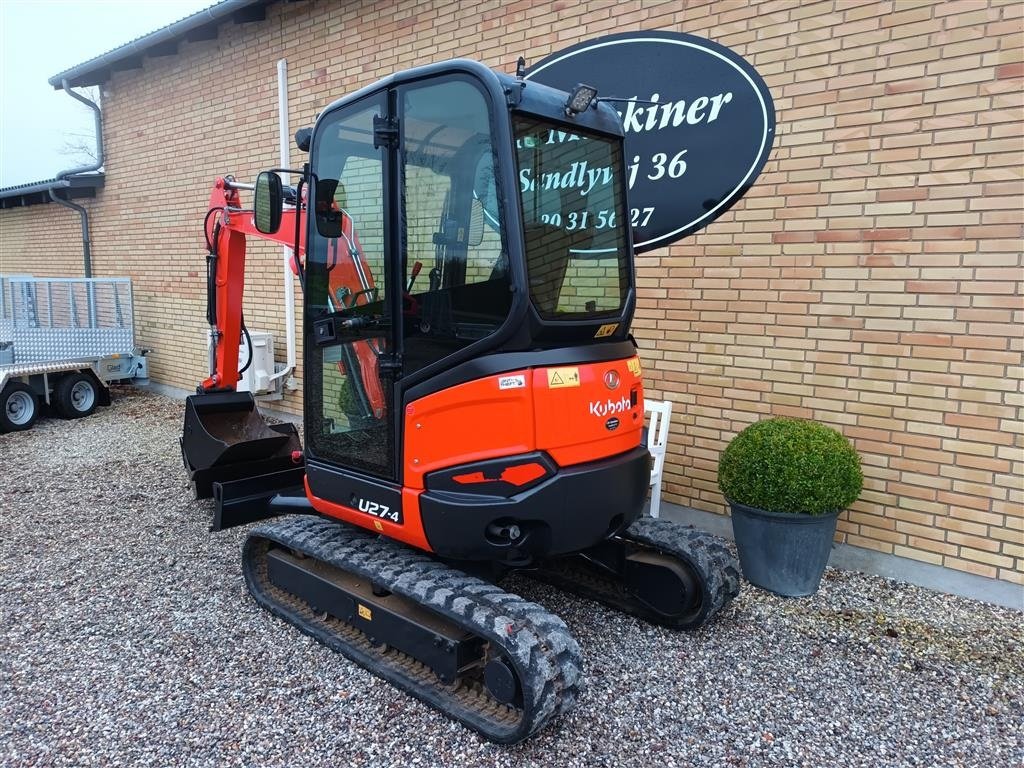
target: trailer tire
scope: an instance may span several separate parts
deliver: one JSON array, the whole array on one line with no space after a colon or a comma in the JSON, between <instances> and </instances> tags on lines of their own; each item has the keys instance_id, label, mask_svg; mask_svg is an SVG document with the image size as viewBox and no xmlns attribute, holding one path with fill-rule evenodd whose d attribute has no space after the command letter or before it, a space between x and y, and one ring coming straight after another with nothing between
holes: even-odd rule
<instances>
[{"instance_id":1,"label":"trailer tire","mask_svg":"<svg viewBox=\"0 0 1024 768\"><path fill-rule=\"evenodd\" d=\"M27 385L19 381L12 381L7 384L0 395L0 432L28 430L33 426L39 414L39 401L34 391Z\"/></svg>"},{"instance_id":2,"label":"trailer tire","mask_svg":"<svg viewBox=\"0 0 1024 768\"><path fill-rule=\"evenodd\" d=\"M52 402L54 408L61 417L67 419L81 418L90 415L96 408L101 398L100 385L93 377L81 372L67 374L61 379L54 388Z\"/></svg>"}]
</instances>

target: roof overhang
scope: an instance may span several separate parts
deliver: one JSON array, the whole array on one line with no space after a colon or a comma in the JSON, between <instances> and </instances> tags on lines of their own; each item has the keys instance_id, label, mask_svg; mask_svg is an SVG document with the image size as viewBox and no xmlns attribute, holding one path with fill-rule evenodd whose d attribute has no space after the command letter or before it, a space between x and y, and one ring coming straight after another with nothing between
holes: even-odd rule
<instances>
[{"instance_id":1,"label":"roof overhang","mask_svg":"<svg viewBox=\"0 0 1024 768\"><path fill-rule=\"evenodd\" d=\"M273 0L223 0L223 1L53 76L47 82L56 89L62 89L65 79L70 87L90 86L106 82L115 71L142 68L143 59L177 54L180 43L217 39L219 25L224 22L244 23L264 20L266 8Z\"/></svg>"},{"instance_id":2,"label":"roof overhang","mask_svg":"<svg viewBox=\"0 0 1024 768\"><path fill-rule=\"evenodd\" d=\"M103 173L93 173L69 177L65 179L49 179L0 189L0 210L53 202L49 194L50 190L55 190L56 194L63 199L94 198L98 189L104 187L105 177Z\"/></svg>"}]
</instances>

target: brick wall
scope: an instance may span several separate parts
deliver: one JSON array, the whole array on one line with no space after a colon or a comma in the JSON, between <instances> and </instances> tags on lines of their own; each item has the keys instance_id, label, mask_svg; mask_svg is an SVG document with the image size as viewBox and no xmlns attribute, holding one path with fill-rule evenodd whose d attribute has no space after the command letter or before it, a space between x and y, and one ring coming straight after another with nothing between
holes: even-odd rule
<instances>
[{"instance_id":1,"label":"brick wall","mask_svg":"<svg viewBox=\"0 0 1024 768\"><path fill-rule=\"evenodd\" d=\"M765 77L777 102L779 139L764 172L747 197L702 234L638 259L640 298L635 327L651 396L675 401L665 497L701 509L724 512L714 475L719 451L742 426L771 414L811 417L838 427L863 454L866 486L862 499L840 520L840 538L852 544L995 578L1024 582L1022 463L1022 145L1023 8L1016 0L855 2L595 2L371 3L273 5L265 22L223 26L218 41L183 44L178 55L148 60L143 70L118 73L106 87L107 186L95 205L96 274L130 274L135 281L141 343L153 347L152 377L188 389L205 373L201 223L211 179L228 171L245 178L276 162L275 60L289 58L293 131L337 97L400 68L465 55L509 72L520 53L533 61L579 40L628 29L672 29L710 37L746 56ZM245 311L249 326L283 334L278 248L252 246ZM40 205L34 210L1 213L4 269L29 269L19 242L56 239L42 218L73 222L68 212ZM302 403L292 394L283 406L297 411Z\"/></svg>"},{"instance_id":2,"label":"brick wall","mask_svg":"<svg viewBox=\"0 0 1024 768\"><path fill-rule=\"evenodd\" d=\"M0 274L30 274L41 277L79 277L84 275L80 218L77 212L51 203L0 210ZM93 212L96 206L93 200L75 200Z\"/></svg>"}]
</instances>

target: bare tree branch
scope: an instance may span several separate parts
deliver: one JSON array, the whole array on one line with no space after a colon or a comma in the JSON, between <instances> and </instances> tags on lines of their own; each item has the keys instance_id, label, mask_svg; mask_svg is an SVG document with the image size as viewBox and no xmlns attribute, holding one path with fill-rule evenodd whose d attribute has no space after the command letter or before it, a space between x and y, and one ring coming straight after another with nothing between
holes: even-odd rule
<instances>
[{"instance_id":1,"label":"bare tree branch","mask_svg":"<svg viewBox=\"0 0 1024 768\"><path fill-rule=\"evenodd\" d=\"M65 140L58 151L62 155L70 157L76 161L84 164L88 162L95 163L98 157L96 144L97 138L92 132L83 133L71 131L64 131ZM100 89L97 85L79 89L80 93L93 102L100 103ZM79 105L79 109L88 109L83 105Z\"/></svg>"}]
</instances>

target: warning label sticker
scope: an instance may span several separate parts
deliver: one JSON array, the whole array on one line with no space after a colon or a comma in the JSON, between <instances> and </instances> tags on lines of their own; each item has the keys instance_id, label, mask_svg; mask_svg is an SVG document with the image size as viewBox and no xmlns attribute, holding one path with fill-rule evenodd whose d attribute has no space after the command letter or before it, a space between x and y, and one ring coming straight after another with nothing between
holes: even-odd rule
<instances>
[{"instance_id":1,"label":"warning label sticker","mask_svg":"<svg viewBox=\"0 0 1024 768\"><path fill-rule=\"evenodd\" d=\"M639 377L641 374L641 367L640 362L638 358L634 357L627 361L627 367L630 372L635 376Z\"/></svg>"},{"instance_id":2,"label":"warning label sticker","mask_svg":"<svg viewBox=\"0 0 1024 768\"><path fill-rule=\"evenodd\" d=\"M553 368L547 369L547 378L549 388L580 387L580 379L578 367L563 367L561 368Z\"/></svg>"}]
</instances>

